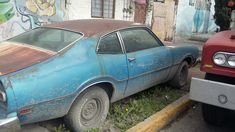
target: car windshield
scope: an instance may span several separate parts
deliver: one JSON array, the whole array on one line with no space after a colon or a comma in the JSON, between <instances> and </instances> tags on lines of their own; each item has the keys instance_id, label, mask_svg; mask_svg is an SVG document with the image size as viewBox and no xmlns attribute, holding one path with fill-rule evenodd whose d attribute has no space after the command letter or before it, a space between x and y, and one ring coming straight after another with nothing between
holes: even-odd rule
<instances>
[{"instance_id":1,"label":"car windshield","mask_svg":"<svg viewBox=\"0 0 235 132\"><path fill-rule=\"evenodd\" d=\"M16 42L30 45L57 52L61 50L76 40L82 37L82 35L83 34L70 31L60 29L48 28L40 27L42 28L37 28L28 32L24 33L23 34L10 39L8 41Z\"/></svg>"}]
</instances>

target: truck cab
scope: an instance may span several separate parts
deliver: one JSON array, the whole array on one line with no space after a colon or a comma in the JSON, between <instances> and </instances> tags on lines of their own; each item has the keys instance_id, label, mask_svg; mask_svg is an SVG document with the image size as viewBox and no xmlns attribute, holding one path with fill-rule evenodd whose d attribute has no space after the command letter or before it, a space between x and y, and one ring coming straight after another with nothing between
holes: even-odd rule
<instances>
[{"instance_id":1,"label":"truck cab","mask_svg":"<svg viewBox=\"0 0 235 132\"><path fill-rule=\"evenodd\" d=\"M229 31L223 31L216 34L208 40L205 44L203 48L202 54L202 58L200 70L206 73L205 77L204 79L192 78L190 89L190 99L197 101L202 103L202 115L205 121L210 124L215 125L219 125L223 124L226 120L228 116L229 111L235 111L235 70L235 31L227 30Z\"/></svg>"}]
</instances>

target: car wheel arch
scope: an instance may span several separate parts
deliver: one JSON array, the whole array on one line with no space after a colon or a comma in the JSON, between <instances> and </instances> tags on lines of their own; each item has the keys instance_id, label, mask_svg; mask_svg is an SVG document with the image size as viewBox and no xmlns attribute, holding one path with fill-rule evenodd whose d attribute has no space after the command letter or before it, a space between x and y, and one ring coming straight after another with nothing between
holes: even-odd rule
<instances>
[{"instance_id":1,"label":"car wheel arch","mask_svg":"<svg viewBox=\"0 0 235 132\"><path fill-rule=\"evenodd\" d=\"M194 60L192 56L190 55L189 55L185 57L184 58L181 62L181 63L185 61L187 62L189 66L193 65Z\"/></svg>"},{"instance_id":2,"label":"car wheel arch","mask_svg":"<svg viewBox=\"0 0 235 132\"><path fill-rule=\"evenodd\" d=\"M84 87L80 90L78 91L80 92L76 92L76 94L73 100L70 105L70 106L67 111L66 114L67 114L73 105L75 101L79 96L80 95L88 89L94 86L98 86L105 90L108 95L110 100L112 100L113 94L114 96L115 89L114 84L111 82L105 81L101 81L103 82L99 82L93 83L89 85Z\"/></svg>"}]
</instances>

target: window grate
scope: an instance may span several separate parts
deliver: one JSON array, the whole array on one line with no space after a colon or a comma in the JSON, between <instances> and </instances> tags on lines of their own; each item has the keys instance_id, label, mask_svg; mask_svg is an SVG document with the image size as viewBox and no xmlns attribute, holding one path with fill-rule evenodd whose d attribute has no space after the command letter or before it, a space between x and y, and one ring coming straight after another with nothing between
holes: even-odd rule
<instances>
[{"instance_id":1,"label":"window grate","mask_svg":"<svg viewBox=\"0 0 235 132\"><path fill-rule=\"evenodd\" d=\"M115 0L92 0L91 3L92 3L91 10L91 15L92 17L105 18L114 18L114 9L115 5L114 7Z\"/></svg>"}]
</instances>

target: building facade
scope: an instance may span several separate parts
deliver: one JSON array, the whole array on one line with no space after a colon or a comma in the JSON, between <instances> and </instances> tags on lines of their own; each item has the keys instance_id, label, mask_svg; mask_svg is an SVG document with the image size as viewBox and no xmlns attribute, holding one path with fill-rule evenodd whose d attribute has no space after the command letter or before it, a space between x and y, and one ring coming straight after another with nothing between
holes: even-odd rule
<instances>
[{"instance_id":1,"label":"building facade","mask_svg":"<svg viewBox=\"0 0 235 132\"><path fill-rule=\"evenodd\" d=\"M145 18L145 8L141 8L146 6L146 0L0 0L0 42L14 36L31 29L50 23L61 21L80 19L99 19L97 18L106 19L111 19L132 21L136 20L136 22L144 22Z\"/></svg>"}]
</instances>

